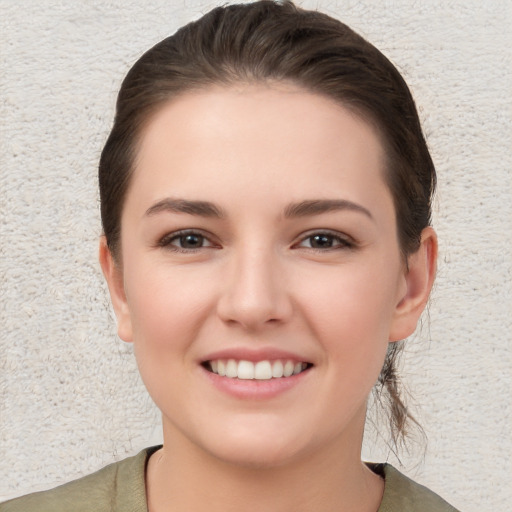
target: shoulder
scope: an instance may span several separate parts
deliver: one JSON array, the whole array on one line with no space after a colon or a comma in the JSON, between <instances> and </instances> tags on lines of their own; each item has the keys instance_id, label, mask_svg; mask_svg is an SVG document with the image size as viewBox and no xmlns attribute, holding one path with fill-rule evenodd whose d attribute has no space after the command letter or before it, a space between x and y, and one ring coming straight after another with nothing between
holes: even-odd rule
<instances>
[{"instance_id":1,"label":"shoulder","mask_svg":"<svg viewBox=\"0 0 512 512\"><path fill-rule=\"evenodd\" d=\"M369 464L370 468L385 478L385 488L382 502L378 512L459 512L439 496L427 488L413 481L388 464Z\"/></svg>"},{"instance_id":2,"label":"shoulder","mask_svg":"<svg viewBox=\"0 0 512 512\"><path fill-rule=\"evenodd\" d=\"M116 512L146 512L145 480L144 476L147 459L156 448L150 448L144 450L137 455L107 466L92 474L47 491L38 492L8 501L0 505L0 512Z\"/></svg>"}]
</instances>

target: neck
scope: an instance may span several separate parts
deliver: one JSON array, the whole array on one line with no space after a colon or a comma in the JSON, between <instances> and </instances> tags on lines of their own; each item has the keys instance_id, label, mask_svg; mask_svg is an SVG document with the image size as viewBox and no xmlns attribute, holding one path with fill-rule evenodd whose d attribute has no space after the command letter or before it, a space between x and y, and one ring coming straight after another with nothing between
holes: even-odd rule
<instances>
[{"instance_id":1,"label":"neck","mask_svg":"<svg viewBox=\"0 0 512 512\"><path fill-rule=\"evenodd\" d=\"M146 475L149 512L198 512L207 509L211 512L254 512L264 510L275 512L357 512L376 512L382 498L384 482L360 461L361 440L348 446L341 440L336 440L326 448L296 457L292 460L276 465L242 465L224 461L202 450L174 431L171 436L164 434L165 446L150 458Z\"/></svg>"}]
</instances>

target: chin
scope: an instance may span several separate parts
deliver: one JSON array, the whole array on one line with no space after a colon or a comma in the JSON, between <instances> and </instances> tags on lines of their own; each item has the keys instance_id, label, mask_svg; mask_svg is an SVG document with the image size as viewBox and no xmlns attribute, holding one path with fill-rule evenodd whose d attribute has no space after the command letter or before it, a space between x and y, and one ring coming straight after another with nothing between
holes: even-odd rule
<instances>
[{"instance_id":1,"label":"chin","mask_svg":"<svg viewBox=\"0 0 512 512\"><path fill-rule=\"evenodd\" d=\"M284 466L300 458L300 454L297 448L293 449L287 449L281 446L271 446L259 442L257 446L232 446L227 449L222 449L225 447L217 447L211 453L213 456L227 464L232 465L251 470L272 469Z\"/></svg>"},{"instance_id":2,"label":"chin","mask_svg":"<svg viewBox=\"0 0 512 512\"><path fill-rule=\"evenodd\" d=\"M203 447L215 458L229 464L249 469L268 469L280 467L299 460L309 451L303 435L276 428L264 429L253 429L240 430L230 429L229 434L219 435L204 441Z\"/></svg>"}]
</instances>

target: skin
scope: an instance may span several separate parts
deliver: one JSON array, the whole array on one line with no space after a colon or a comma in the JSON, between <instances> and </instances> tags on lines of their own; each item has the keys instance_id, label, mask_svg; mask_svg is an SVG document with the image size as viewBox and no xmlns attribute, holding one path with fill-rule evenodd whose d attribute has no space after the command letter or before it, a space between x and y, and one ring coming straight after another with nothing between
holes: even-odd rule
<instances>
[{"instance_id":1,"label":"skin","mask_svg":"<svg viewBox=\"0 0 512 512\"><path fill-rule=\"evenodd\" d=\"M381 370L388 343L411 335L428 298L435 271L437 242L432 228L424 229L419 250L405 263L399 249L393 200L384 180L382 143L372 127L337 103L288 84L257 85L245 84L229 88L210 88L185 94L162 107L145 128L122 216L121 233L122 265L116 264L102 238L99 257L110 291L122 340L133 342L141 375L163 418L164 448L150 458L147 475L148 499L151 511L241 510L302 511L376 511L382 496L384 482L359 461L367 397ZM201 364L217 351L241 350L254 351L283 350L312 365L290 388L269 398L233 396L212 384L211 375ZM210 202L221 216L212 215L212 211L184 210L176 200ZM337 201L331 209L304 208L304 201ZM185 239L181 230L192 230L197 238Z\"/></svg>"}]
</instances>

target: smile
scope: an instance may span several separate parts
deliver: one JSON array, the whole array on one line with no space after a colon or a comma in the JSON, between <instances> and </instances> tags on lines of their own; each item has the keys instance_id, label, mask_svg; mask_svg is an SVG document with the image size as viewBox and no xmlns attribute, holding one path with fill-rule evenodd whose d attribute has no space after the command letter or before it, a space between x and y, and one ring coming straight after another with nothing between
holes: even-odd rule
<instances>
[{"instance_id":1,"label":"smile","mask_svg":"<svg viewBox=\"0 0 512 512\"><path fill-rule=\"evenodd\" d=\"M262 360L257 362L253 362L245 360L225 359L208 360L204 365L206 369L220 376L233 379L248 380L266 380L284 378L301 373L309 368L311 364L304 362L295 362L291 360L277 360L273 361L267 360Z\"/></svg>"}]
</instances>

